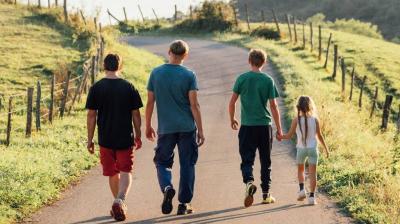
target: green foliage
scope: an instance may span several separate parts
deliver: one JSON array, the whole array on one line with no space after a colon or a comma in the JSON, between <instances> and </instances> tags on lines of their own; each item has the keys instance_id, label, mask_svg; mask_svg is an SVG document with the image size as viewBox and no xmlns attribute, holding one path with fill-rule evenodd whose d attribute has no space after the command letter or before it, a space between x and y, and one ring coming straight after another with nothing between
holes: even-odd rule
<instances>
[{"instance_id":1,"label":"green foliage","mask_svg":"<svg viewBox=\"0 0 400 224\"><path fill-rule=\"evenodd\" d=\"M183 31L213 32L216 31L227 31L232 30L235 26L234 15L233 8L228 4L222 1L205 1L202 5L198 7L194 10L193 17L185 20L175 26L175 29Z\"/></svg>"},{"instance_id":2,"label":"green foliage","mask_svg":"<svg viewBox=\"0 0 400 224\"><path fill-rule=\"evenodd\" d=\"M119 30L123 33L130 34L137 34L143 32L157 31L158 30L161 28L163 23L159 24L154 21L147 21L143 22L133 21L129 21L128 23L122 22L118 24L118 26Z\"/></svg>"},{"instance_id":3,"label":"green foliage","mask_svg":"<svg viewBox=\"0 0 400 224\"><path fill-rule=\"evenodd\" d=\"M314 15L308 18L307 17L306 23L313 23L315 25L320 25L325 24L325 22L326 16L322 13L318 13Z\"/></svg>"},{"instance_id":4,"label":"green foliage","mask_svg":"<svg viewBox=\"0 0 400 224\"><path fill-rule=\"evenodd\" d=\"M383 38L377 26L370 23L362 22L358 20L352 19L347 20L345 19L338 19L334 21L336 22L330 23L329 27L333 29L342 31L355 34L363 35L369 37L380 39L382 39Z\"/></svg>"},{"instance_id":5,"label":"green foliage","mask_svg":"<svg viewBox=\"0 0 400 224\"><path fill-rule=\"evenodd\" d=\"M260 37L266 39L275 40L279 40L281 37L279 32L272 28L263 26L261 26L253 30L252 31L250 35L254 37Z\"/></svg>"}]
</instances>

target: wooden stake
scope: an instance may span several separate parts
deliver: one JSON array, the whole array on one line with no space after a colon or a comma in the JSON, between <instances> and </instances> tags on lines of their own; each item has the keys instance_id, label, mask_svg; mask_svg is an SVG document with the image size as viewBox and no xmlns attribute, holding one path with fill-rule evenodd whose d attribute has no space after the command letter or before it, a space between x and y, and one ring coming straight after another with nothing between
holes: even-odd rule
<instances>
[{"instance_id":1,"label":"wooden stake","mask_svg":"<svg viewBox=\"0 0 400 224\"><path fill-rule=\"evenodd\" d=\"M12 99L14 98L10 97L9 100L8 108L7 125L7 131L6 142L6 146L9 146L10 144L11 133L12 125Z\"/></svg>"},{"instance_id":2,"label":"wooden stake","mask_svg":"<svg viewBox=\"0 0 400 224\"><path fill-rule=\"evenodd\" d=\"M248 29L248 31L251 31L250 24L250 18L249 17L248 6L246 2L245 7L246 18Z\"/></svg>"},{"instance_id":3,"label":"wooden stake","mask_svg":"<svg viewBox=\"0 0 400 224\"><path fill-rule=\"evenodd\" d=\"M145 22L145 19L142 11L140 5L138 5L138 8L142 18L143 22Z\"/></svg>"},{"instance_id":4,"label":"wooden stake","mask_svg":"<svg viewBox=\"0 0 400 224\"><path fill-rule=\"evenodd\" d=\"M48 0L48 8L50 9L51 8L51 4L50 0ZM16 0L15 0L15 2L16 4Z\"/></svg>"},{"instance_id":5,"label":"wooden stake","mask_svg":"<svg viewBox=\"0 0 400 224\"><path fill-rule=\"evenodd\" d=\"M329 55L330 48L332 36L332 34L331 32L328 40L326 55L326 59L324 65L325 70L327 68Z\"/></svg>"},{"instance_id":6,"label":"wooden stake","mask_svg":"<svg viewBox=\"0 0 400 224\"><path fill-rule=\"evenodd\" d=\"M122 23L122 21L121 21L112 14L111 13L108 9L107 12L109 15L111 17L117 21L118 23ZM110 20L110 25L111 23L111 18Z\"/></svg>"},{"instance_id":7,"label":"wooden stake","mask_svg":"<svg viewBox=\"0 0 400 224\"><path fill-rule=\"evenodd\" d=\"M393 96L391 95L386 95L386 97L383 112L382 120L382 124L381 128L385 130L387 129L388 125L389 118L390 114L390 110L393 99Z\"/></svg>"},{"instance_id":8,"label":"wooden stake","mask_svg":"<svg viewBox=\"0 0 400 224\"><path fill-rule=\"evenodd\" d=\"M341 60L341 64L342 78L342 87L341 85L342 96L346 95L345 94L345 86L346 70L345 60L342 56Z\"/></svg>"},{"instance_id":9,"label":"wooden stake","mask_svg":"<svg viewBox=\"0 0 400 224\"><path fill-rule=\"evenodd\" d=\"M375 89L375 94L373 99L371 111L370 115L370 119L371 119L374 113L374 109L375 111L378 95L378 86L376 86Z\"/></svg>"},{"instance_id":10,"label":"wooden stake","mask_svg":"<svg viewBox=\"0 0 400 224\"><path fill-rule=\"evenodd\" d=\"M320 25L318 26L319 32L318 37L319 41L318 50L319 48L318 59L320 61L322 57L322 26Z\"/></svg>"},{"instance_id":11,"label":"wooden stake","mask_svg":"<svg viewBox=\"0 0 400 224\"><path fill-rule=\"evenodd\" d=\"M126 10L124 6L123 8L124 15L125 21L125 23L128 23L128 20Z\"/></svg>"},{"instance_id":12,"label":"wooden stake","mask_svg":"<svg viewBox=\"0 0 400 224\"><path fill-rule=\"evenodd\" d=\"M333 81L336 77L337 72L338 56L338 45L335 44L334 47L334 64L332 77Z\"/></svg>"},{"instance_id":13,"label":"wooden stake","mask_svg":"<svg viewBox=\"0 0 400 224\"><path fill-rule=\"evenodd\" d=\"M94 26L96 33L98 29L97 24L97 19L95 16L93 20L94 20Z\"/></svg>"},{"instance_id":14,"label":"wooden stake","mask_svg":"<svg viewBox=\"0 0 400 224\"><path fill-rule=\"evenodd\" d=\"M189 8L190 12L190 19L193 19L193 8L191 4ZM154 10L154 9L153 8L153 10Z\"/></svg>"},{"instance_id":15,"label":"wooden stake","mask_svg":"<svg viewBox=\"0 0 400 224\"><path fill-rule=\"evenodd\" d=\"M313 25L310 21L310 49L311 47L310 51L313 52L314 47L313 40L313 35L314 37L313 30Z\"/></svg>"},{"instance_id":16,"label":"wooden stake","mask_svg":"<svg viewBox=\"0 0 400 224\"><path fill-rule=\"evenodd\" d=\"M80 11L79 9L80 13L80 14L85 25L86 26L87 25L85 16L84 15L81 9Z\"/></svg>"},{"instance_id":17,"label":"wooden stake","mask_svg":"<svg viewBox=\"0 0 400 224\"><path fill-rule=\"evenodd\" d=\"M55 0L55 6L58 7L58 0Z\"/></svg>"},{"instance_id":18,"label":"wooden stake","mask_svg":"<svg viewBox=\"0 0 400 224\"><path fill-rule=\"evenodd\" d=\"M399 109L397 117L397 123L396 121L397 125L397 132L400 133L400 106L399 104Z\"/></svg>"},{"instance_id":19,"label":"wooden stake","mask_svg":"<svg viewBox=\"0 0 400 224\"><path fill-rule=\"evenodd\" d=\"M53 121L54 105L54 99L55 83L55 76L53 73L51 81L50 93L50 97L49 114L49 122L52 123Z\"/></svg>"},{"instance_id":20,"label":"wooden stake","mask_svg":"<svg viewBox=\"0 0 400 224\"><path fill-rule=\"evenodd\" d=\"M68 114L69 116L71 112L76 101L82 87L82 85L84 81L85 77L84 78L85 74L84 74L81 78L78 85L77 86L75 90L75 92L73 98L73 99L70 106L68 110Z\"/></svg>"},{"instance_id":21,"label":"wooden stake","mask_svg":"<svg viewBox=\"0 0 400 224\"><path fill-rule=\"evenodd\" d=\"M35 116L36 114L36 131L39 131L41 128L41 96L41 84L39 80L37 83L36 101L36 111Z\"/></svg>"},{"instance_id":22,"label":"wooden stake","mask_svg":"<svg viewBox=\"0 0 400 224\"><path fill-rule=\"evenodd\" d=\"M296 17L293 17L293 28L294 30L295 44L299 43L298 42L297 27L297 21Z\"/></svg>"},{"instance_id":23,"label":"wooden stake","mask_svg":"<svg viewBox=\"0 0 400 224\"><path fill-rule=\"evenodd\" d=\"M360 94L359 99L359 107L361 110L362 106L362 100L364 88L366 82L367 76L364 76L363 80L361 84Z\"/></svg>"},{"instance_id":24,"label":"wooden stake","mask_svg":"<svg viewBox=\"0 0 400 224\"><path fill-rule=\"evenodd\" d=\"M175 3L174 8L174 22L178 21L177 20L177 15L178 17L177 13L178 14L177 6Z\"/></svg>"},{"instance_id":25,"label":"wooden stake","mask_svg":"<svg viewBox=\"0 0 400 224\"><path fill-rule=\"evenodd\" d=\"M290 40L291 43L292 41L293 37L292 39L292 33L290 23L290 17L287 13L286 16L288 28Z\"/></svg>"},{"instance_id":26,"label":"wooden stake","mask_svg":"<svg viewBox=\"0 0 400 224\"><path fill-rule=\"evenodd\" d=\"M67 4L67 0L64 0L64 6L63 4L64 14L64 19L65 23L68 23L69 22L68 17Z\"/></svg>"},{"instance_id":27,"label":"wooden stake","mask_svg":"<svg viewBox=\"0 0 400 224\"><path fill-rule=\"evenodd\" d=\"M33 102L33 94L34 88L30 87L29 87L27 91L27 115L26 132L26 137L30 137L31 136L32 128L32 120Z\"/></svg>"},{"instance_id":28,"label":"wooden stake","mask_svg":"<svg viewBox=\"0 0 400 224\"><path fill-rule=\"evenodd\" d=\"M305 27L305 23L302 24L303 32L303 51L306 47L306 40Z\"/></svg>"},{"instance_id":29,"label":"wooden stake","mask_svg":"<svg viewBox=\"0 0 400 224\"><path fill-rule=\"evenodd\" d=\"M159 22L159 19L157 15L155 9L154 11L154 7L152 10L154 15L156 19L157 24L161 24Z\"/></svg>"},{"instance_id":30,"label":"wooden stake","mask_svg":"<svg viewBox=\"0 0 400 224\"><path fill-rule=\"evenodd\" d=\"M69 84L71 73L72 72L68 71L67 79L65 83L64 84L63 96L60 109L60 117L62 118L64 115L65 110L67 101L68 99Z\"/></svg>"},{"instance_id":31,"label":"wooden stake","mask_svg":"<svg viewBox=\"0 0 400 224\"><path fill-rule=\"evenodd\" d=\"M234 14L234 18L236 27L239 25L237 13L237 11L234 5L232 5L233 12Z\"/></svg>"},{"instance_id":32,"label":"wooden stake","mask_svg":"<svg viewBox=\"0 0 400 224\"><path fill-rule=\"evenodd\" d=\"M278 19L277 19L274 9L271 9L273 16L274 20L277 30L277 31L281 36L281 32Z\"/></svg>"},{"instance_id":33,"label":"wooden stake","mask_svg":"<svg viewBox=\"0 0 400 224\"><path fill-rule=\"evenodd\" d=\"M41 8L41 0L38 0L38 8Z\"/></svg>"},{"instance_id":34,"label":"wooden stake","mask_svg":"<svg viewBox=\"0 0 400 224\"><path fill-rule=\"evenodd\" d=\"M350 101L352 100L353 92L354 85L355 75L355 68L354 66L351 74L351 86L349 99Z\"/></svg>"},{"instance_id":35,"label":"wooden stake","mask_svg":"<svg viewBox=\"0 0 400 224\"><path fill-rule=\"evenodd\" d=\"M92 56L91 71L91 85L92 85L94 84L96 79L95 77L95 73L96 69L95 71L96 61L96 57L94 56Z\"/></svg>"},{"instance_id":36,"label":"wooden stake","mask_svg":"<svg viewBox=\"0 0 400 224\"><path fill-rule=\"evenodd\" d=\"M261 10L261 19L264 27L266 24L264 10Z\"/></svg>"}]
</instances>

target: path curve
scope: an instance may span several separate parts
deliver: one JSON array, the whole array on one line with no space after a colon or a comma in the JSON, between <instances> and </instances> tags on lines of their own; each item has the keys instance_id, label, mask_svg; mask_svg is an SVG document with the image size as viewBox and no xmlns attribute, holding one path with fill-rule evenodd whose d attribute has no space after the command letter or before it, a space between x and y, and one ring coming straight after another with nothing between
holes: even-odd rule
<instances>
[{"instance_id":1,"label":"path curve","mask_svg":"<svg viewBox=\"0 0 400 224\"><path fill-rule=\"evenodd\" d=\"M162 216L160 210L160 204L162 197L158 187L155 168L152 161L154 144L145 141L144 147L136 155L134 177L132 189L127 201L129 209L129 218L126 223L272 223L289 224L306 223L310 224L349 223L349 219L340 214L338 208L325 197L320 195L319 205L311 207L296 201L297 192L296 169L293 146L289 143L282 143L274 142L272 154L272 192L277 199L277 203L272 205L260 205L261 194L257 194L255 205L247 209L243 208L244 187L241 181L241 175L239 167L240 161L237 143L237 132L232 131L229 127L227 109L233 83L237 75L247 70L247 50L215 42L195 39L187 39L191 47L189 60L184 64L196 71L198 77L200 89L199 95L204 122L206 138L206 145L200 149L200 155L196 171L197 175L193 205L197 212L193 215L178 217L174 215ZM42 209L29 220L38 223L108 223L112 222L108 214L112 200L107 183L107 179L101 176L100 167L92 170L77 186L73 187L64 194L61 200L50 206ZM168 45L173 39L167 38L137 37L127 37L123 40L135 46L146 49L158 55L165 56ZM177 187L179 166L176 161L174 169L174 182ZM267 72L277 79L271 67L267 67ZM259 166L256 162L255 171L255 176L258 177ZM178 201L174 198L175 210ZM260 180L255 180L258 185Z\"/></svg>"}]
</instances>

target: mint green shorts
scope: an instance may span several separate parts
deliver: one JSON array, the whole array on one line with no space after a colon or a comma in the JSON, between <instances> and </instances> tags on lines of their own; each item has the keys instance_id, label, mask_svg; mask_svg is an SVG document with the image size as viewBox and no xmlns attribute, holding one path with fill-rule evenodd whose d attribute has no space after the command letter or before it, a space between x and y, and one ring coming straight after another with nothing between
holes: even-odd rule
<instances>
[{"instance_id":1,"label":"mint green shorts","mask_svg":"<svg viewBox=\"0 0 400 224\"><path fill-rule=\"evenodd\" d=\"M308 163L313 165L317 165L318 163L319 153L317 147L313 148L297 148L297 152L296 159L298 165L302 164L306 164L305 163L308 158Z\"/></svg>"}]
</instances>

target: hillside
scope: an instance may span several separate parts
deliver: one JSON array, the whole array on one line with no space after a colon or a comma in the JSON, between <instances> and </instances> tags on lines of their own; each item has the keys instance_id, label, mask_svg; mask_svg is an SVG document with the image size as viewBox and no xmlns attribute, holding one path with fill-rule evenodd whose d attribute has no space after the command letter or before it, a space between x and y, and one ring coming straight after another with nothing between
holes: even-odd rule
<instances>
[{"instance_id":1,"label":"hillside","mask_svg":"<svg viewBox=\"0 0 400 224\"><path fill-rule=\"evenodd\" d=\"M59 119L58 106L55 110L53 124L47 122L49 86L51 74L56 74L60 82L67 68L73 72L73 77L82 74L82 64L89 56L92 46L90 37L93 32L93 23L83 29L77 20L68 26L63 23L61 9L42 10L30 9L24 6L15 6L0 3L0 24L2 32L0 32L0 75L0 89L2 106L0 110L0 223L7 223L21 220L44 205L51 203L59 197L60 193L73 182L77 182L86 171L98 163L98 157L87 154L86 145L86 114L83 100L75 106L76 110L71 110L71 115ZM152 67L162 63L161 59L149 53L119 43L117 39L118 32L110 28L104 28L103 35L106 41L106 52L113 52L120 53L124 59L125 67L123 75L143 91L148 74ZM36 83L39 79L42 84L43 98L41 115L43 115L41 131L34 130L31 137L25 137L26 113L26 89L31 86L35 86L34 96L36 97ZM7 121L8 99L13 94L13 108L11 138L11 142L8 148L5 144ZM74 15L69 15L74 19Z\"/></svg>"},{"instance_id":2,"label":"hillside","mask_svg":"<svg viewBox=\"0 0 400 224\"><path fill-rule=\"evenodd\" d=\"M255 21L260 21L260 10L265 10L270 21L272 18L270 11L273 7L279 15L283 21L285 19L284 14L287 13L295 15L299 18L304 19L309 17L317 13L322 13L326 15L328 20L334 21L337 18L353 18L378 25L385 38L391 40L396 37L400 37L400 14L398 13L400 10L400 5L398 0L372 0L368 1L362 0L322 0L318 1L312 0L236 0L241 15L243 19L245 14L244 5L247 1L251 17Z\"/></svg>"}]
</instances>

